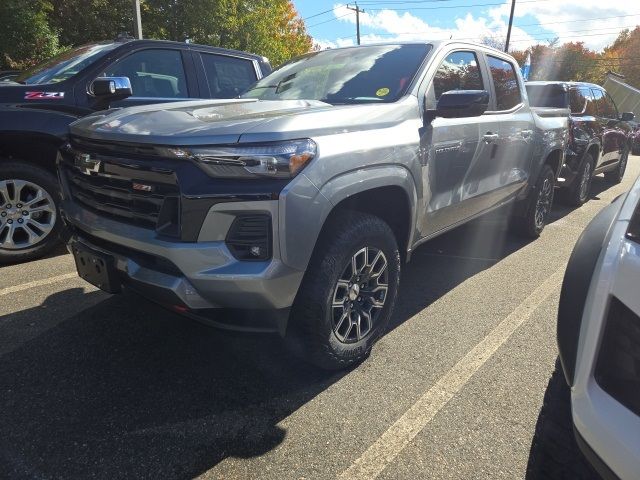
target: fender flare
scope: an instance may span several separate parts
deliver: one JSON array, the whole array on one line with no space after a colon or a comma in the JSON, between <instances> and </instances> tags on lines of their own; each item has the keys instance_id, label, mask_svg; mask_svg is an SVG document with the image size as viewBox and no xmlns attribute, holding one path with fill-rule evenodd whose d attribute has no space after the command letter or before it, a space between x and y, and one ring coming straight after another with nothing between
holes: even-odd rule
<instances>
[{"instance_id":1,"label":"fender flare","mask_svg":"<svg viewBox=\"0 0 640 480\"><path fill-rule=\"evenodd\" d=\"M324 212L321 221L323 226L335 206L353 196L373 189L387 187L397 187L404 191L408 201L410 222L408 236L408 244L400 247L407 253L411 252L417 220L418 194L414 177L408 169L402 166L390 165L378 165L347 172L333 178L324 184L320 190L321 194L328 199L331 205L331 209Z\"/></svg>"}]
</instances>

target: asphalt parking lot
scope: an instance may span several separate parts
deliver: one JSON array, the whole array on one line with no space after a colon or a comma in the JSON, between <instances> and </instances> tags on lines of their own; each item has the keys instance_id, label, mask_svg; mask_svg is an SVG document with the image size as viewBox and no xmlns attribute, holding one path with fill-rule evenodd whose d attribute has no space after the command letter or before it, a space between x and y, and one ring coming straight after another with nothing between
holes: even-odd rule
<instances>
[{"instance_id":1,"label":"asphalt parking lot","mask_svg":"<svg viewBox=\"0 0 640 480\"><path fill-rule=\"evenodd\" d=\"M593 181L593 198L579 209L556 206L551 223L536 242L523 241L508 234L503 220L494 216L466 225L420 247L404 270L399 300L389 333L375 346L371 358L352 371L333 374L317 371L287 355L277 336L226 333L178 316L131 294L108 296L75 277L73 261L63 249L46 259L0 268L0 478L104 478L311 479L524 478L545 393L556 367L555 321L562 274L576 239L596 213L629 187L640 172L640 157L631 157L624 183L610 187L600 176Z\"/></svg>"}]
</instances>

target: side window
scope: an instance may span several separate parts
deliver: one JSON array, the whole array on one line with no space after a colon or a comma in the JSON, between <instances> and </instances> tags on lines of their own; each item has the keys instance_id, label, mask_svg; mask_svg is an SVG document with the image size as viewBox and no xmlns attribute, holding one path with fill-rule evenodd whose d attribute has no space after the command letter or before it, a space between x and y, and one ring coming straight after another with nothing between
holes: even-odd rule
<instances>
[{"instance_id":1,"label":"side window","mask_svg":"<svg viewBox=\"0 0 640 480\"><path fill-rule=\"evenodd\" d=\"M138 97L167 98L188 98L186 78L180 50L148 49L135 52L109 66L104 72L104 76L124 76L129 77L132 86L133 96Z\"/></svg>"},{"instance_id":2,"label":"side window","mask_svg":"<svg viewBox=\"0 0 640 480\"><path fill-rule=\"evenodd\" d=\"M493 80L496 96L497 110L509 110L522 102L521 94L514 66L509 62L503 60L489 55L487 56L490 70Z\"/></svg>"},{"instance_id":3,"label":"side window","mask_svg":"<svg viewBox=\"0 0 640 480\"><path fill-rule=\"evenodd\" d=\"M571 88L569 92L570 109L572 114L581 114L585 112L587 101L586 95L588 92L583 89Z\"/></svg>"},{"instance_id":4,"label":"side window","mask_svg":"<svg viewBox=\"0 0 640 480\"><path fill-rule=\"evenodd\" d=\"M597 112L595 102L595 100L593 96L593 92L589 88L585 87L581 87L580 90L582 94L586 100L586 104L584 110L584 114L591 116L596 116Z\"/></svg>"},{"instance_id":5,"label":"side window","mask_svg":"<svg viewBox=\"0 0 640 480\"><path fill-rule=\"evenodd\" d=\"M595 115L595 107L592 94L589 88L584 87L574 88L576 87L570 89L570 108L572 114L578 114Z\"/></svg>"},{"instance_id":6,"label":"side window","mask_svg":"<svg viewBox=\"0 0 640 480\"><path fill-rule=\"evenodd\" d=\"M448 54L439 67L434 77L433 84L436 101L445 91L456 90L483 90L484 88L476 54L470 51L459 51Z\"/></svg>"},{"instance_id":7,"label":"side window","mask_svg":"<svg viewBox=\"0 0 640 480\"><path fill-rule=\"evenodd\" d=\"M253 64L250 60L220 55L201 53L201 56L210 90L211 98L231 98L239 95L245 92L257 79L256 72Z\"/></svg>"},{"instance_id":8,"label":"side window","mask_svg":"<svg viewBox=\"0 0 640 480\"><path fill-rule=\"evenodd\" d=\"M606 92L604 92L605 94L604 98L608 114L608 118L617 119L619 118L618 111L614 101L613 100L610 95Z\"/></svg>"},{"instance_id":9,"label":"side window","mask_svg":"<svg viewBox=\"0 0 640 480\"><path fill-rule=\"evenodd\" d=\"M617 110L615 106L612 101L605 92L599 89L592 89L593 94L598 115L605 118L617 119Z\"/></svg>"}]
</instances>

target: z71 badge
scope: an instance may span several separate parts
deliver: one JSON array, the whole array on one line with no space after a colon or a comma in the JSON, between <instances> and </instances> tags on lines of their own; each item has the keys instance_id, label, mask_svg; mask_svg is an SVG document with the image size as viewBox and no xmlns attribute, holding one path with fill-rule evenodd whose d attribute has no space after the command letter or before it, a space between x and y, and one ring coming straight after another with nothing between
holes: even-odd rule
<instances>
[{"instance_id":1,"label":"z71 badge","mask_svg":"<svg viewBox=\"0 0 640 480\"><path fill-rule=\"evenodd\" d=\"M24 100L45 99L60 99L64 98L64 92L54 92L32 91L25 92Z\"/></svg>"}]
</instances>

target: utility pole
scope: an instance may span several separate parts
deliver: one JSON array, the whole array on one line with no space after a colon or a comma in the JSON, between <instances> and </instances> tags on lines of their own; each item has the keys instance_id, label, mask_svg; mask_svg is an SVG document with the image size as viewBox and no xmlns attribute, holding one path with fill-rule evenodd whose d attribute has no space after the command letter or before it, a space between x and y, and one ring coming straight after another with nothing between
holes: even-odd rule
<instances>
[{"instance_id":1,"label":"utility pole","mask_svg":"<svg viewBox=\"0 0 640 480\"><path fill-rule=\"evenodd\" d=\"M356 12L356 18L357 40L357 45L360 45L360 28L359 15L360 13L364 13L364 10L359 8L357 4L357 2L355 2L355 7L351 7L348 4L346 8L348 9Z\"/></svg>"},{"instance_id":2,"label":"utility pole","mask_svg":"<svg viewBox=\"0 0 640 480\"><path fill-rule=\"evenodd\" d=\"M508 53L511 33L514 15L516 0L512 0L510 15L507 34L506 38L505 47L505 52Z\"/></svg>"},{"instance_id":3,"label":"utility pole","mask_svg":"<svg viewBox=\"0 0 640 480\"><path fill-rule=\"evenodd\" d=\"M142 39L142 30L141 19L140 4L140 0L133 0L134 16L134 36L138 39Z\"/></svg>"}]
</instances>

